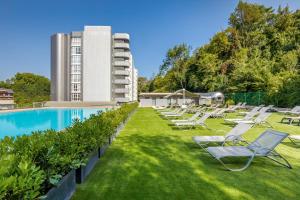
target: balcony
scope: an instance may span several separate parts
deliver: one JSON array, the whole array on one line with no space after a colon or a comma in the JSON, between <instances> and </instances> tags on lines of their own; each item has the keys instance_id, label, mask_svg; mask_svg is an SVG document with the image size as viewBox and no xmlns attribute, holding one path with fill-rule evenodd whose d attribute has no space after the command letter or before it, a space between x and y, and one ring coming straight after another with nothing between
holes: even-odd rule
<instances>
[{"instance_id":1,"label":"balcony","mask_svg":"<svg viewBox=\"0 0 300 200\"><path fill-rule=\"evenodd\" d=\"M120 75L129 76L130 72L127 70L116 70L115 72L114 70L114 75Z\"/></svg>"},{"instance_id":2,"label":"balcony","mask_svg":"<svg viewBox=\"0 0 300 200\"><path fill-rule=\"evenodd\" d=\"M126 67L130 67L130 62L128 61L115 61L114 64L114 66Z\"/></svg>"},{"instance_id":3,"label":"balcony","mask_svg":"<svg viewBox=\"0 0 300 200\"><path fill-rule=\"evenodd\" d=\"M131 54L129 53L131 52L114 52L114 57L128 58L129 59Z\"/></svg>"},{"instance_id":4,"label":"balcony","mask_svg":"<svg viewBox=\"0 0 300 200\"><path fill-rule=\"evenodd\" d=\"M129 49L129 43L114 43L114 48L120 48L125 49Z\"/></svg>"},{"instance_id":5,"label":"balcony","mask_svg":"<svg viewBox=\"0 0 300 200\"><path fill-rule=\"evenodd\" d=\"M127 79L115 79L114 82L116 84L120 84L125 85L123 84L127 85L125 84L130 84L130 81Z\"/></svg>"},{"instance_id":6,"label":"balcony","mask_svg":"<svg viewBox=\"0 0 300 200\"><path fill-rule=\"evenodd\" d=\"M128 93L129 91L129 89L127 88L115 88L114 91L116 93Z\"/></svg>"},{"instance_id":7,"label":"balcony","mask_svg":"<svg viewBox=\"0 0 300 200\"><path fill-rule=\"evenodd\" d=\"M123 97L117 97L116 96L115 101L120 102L125 102L123 103L128 102L129 102L129 98Z\"/></svg>"},{"instance_id":8,"label":"balcony","mask_svg":"<svg viewBox=\"0 0 300 200\"><path fill-rule=\"evenodd\" d=\"M128 40L129 42L130 38L129 34L125 33L115 33L113 37L115 38L113 39L127 40Z\"/></svg>"}]
</instances>

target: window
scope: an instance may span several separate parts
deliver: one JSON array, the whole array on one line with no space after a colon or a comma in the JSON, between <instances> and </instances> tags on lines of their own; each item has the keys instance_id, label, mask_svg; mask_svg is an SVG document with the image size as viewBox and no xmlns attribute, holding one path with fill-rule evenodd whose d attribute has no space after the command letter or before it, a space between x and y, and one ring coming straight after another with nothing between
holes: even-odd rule
<instances>
[{"instance_id":1,"label":"window","mask_svg":"<svg viewBox=\"0 0 300 200\"><path fill-rule=\"evenodd\" d=\"M80 93L72 93L71 96L71 101L80 101L81 96Z\"/></svg>"},{"instance_id":2,"label":"window","mask_svg":"<svg viewBox=\"0 0 300 200\"><path fill-rule=\"evenodd\" d=\"M125 43L125 41L121 39L115 39L115 41L114 39L115 43Z\"/></svg>"},{"instance_id":3,"label":"window","mask_svg":"<svg viewBox=\"0 0 300 200\"><path fill-rule=\"evenodd\" d=\"M72 70L71 74L72 72L72 74L76 74L81 72L81 66L77 64L71 66Z\"/></svg>"},{"instance_id":4,"label":"window","mask_svg":"<svg viewBox=\"0 0 300 200\"><path fill-rule=\"evenodd\" d=\"M81 46L81 38L79 37L75 37L71 39L71 46Z\"/></svg>"},{"instance_id":5,"label":"window","mask_svg":"<svg viewBox=\"0 0 300 200\"><path fill-rule=\"evenodd\" d=\"M81 62L81 55L72 55L71 58L71 64L80 64Z\"/></svg>"},{"instance_id":6,"label":"window","mask_svg":"<svg viewBox=\"0 0 300 200\"><path fill-rule=\"evenodd\" d=\"M72 74L71 77L71 82L76 83L81 82L81 75L79 74Z\"/></svg>"},{"instance_id":7,"label":"window","mask_svg":"<svg viewBox=\"0 0 300 200\"><path fill-rule=\"evenodd\" d=\"M72 89L71 87L72 91L73 92L80 92L81 88L81 84L79 83L75 83L77 84L72 84Z\"/></svg>"},{"instance_id":8,"label":"window","mask_svg":"<svg viewBox=\"0 0 300 200\"><path fill-rule=\"evenodd\" d=\"M80 56L81 52L81 47L79 46L72 46L71 49L71 54L73 55L76 54L74 55L79 54Z\"/></svg>"}]
</instances>

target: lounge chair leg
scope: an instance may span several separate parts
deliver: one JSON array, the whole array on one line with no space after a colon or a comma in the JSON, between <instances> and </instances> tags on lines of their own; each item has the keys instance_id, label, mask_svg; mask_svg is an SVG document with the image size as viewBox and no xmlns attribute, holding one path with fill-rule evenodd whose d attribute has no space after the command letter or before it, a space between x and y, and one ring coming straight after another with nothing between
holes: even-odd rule
<instances>
[{"instance_id":1,"label":"lounge chair leg","mask_svg":"<svg viewBox=\"0 0 300 200\"><path fill-rule=\"evenodd\" d=\"M248 168L253 160L255 155L253 153L253 156L249 157L249 159L245 165L241 168L233 169L234 168L229 168L221 159L217 159L224 167L225 168L230 171L242 171Z\"/></svg>"},{"instance_id":2,"label":"lounge chair leg","mask_svg":"<svg viewBox=\"0 0 300 200\"><path fill-rule=\"evenodd\" d=\"M209 153L206 148L208 146L206 145L210 143L196 143L207 153Z\"/></svg>"},{"instance_id":3,"label":"lounge chair leg","mask_svg":"<svg viewBox=\"0 0 300 200\"><path fill-rule=\"evenodd\" d=\"M200 124L206 128L206 129L211 130L212 130L212 129L208 127L205 123Z\"/></svg>"},{"instance_id":4,"label":"lounge chair leg","mask_svg":"<svg viewBox=\"0 0 300 200\"><path fill-rule=\"evenodd\" d=\"M296 145L298 145L296 141L289 137L288 137L291 142Z\"/></svg>"},{"instance_id":5,"label":"lounge chair leg","mask_svg":"<svg viewBox=\"0 0 300 200\"><path fill-rule=\"evenodd\" d=\"M273 128L273 127L270 122L267 121L264 123L268 124L269 128Z\"/></svg>"},{"instance_id":6,"label":"lounge chair leg","mask_svg":"<svg viewBox=\"0 0 300 200\"><path fill-rule=\"evenodd\" d=\"M283 160L285 162L283 163L277 160L276 159L269 156L266 157L268 158L279 164L284 166L290 169L292 169L292 167L290 163L283 157L279 154L275 155L272 156L277 156Z\"/></svg>"}]
</instances>

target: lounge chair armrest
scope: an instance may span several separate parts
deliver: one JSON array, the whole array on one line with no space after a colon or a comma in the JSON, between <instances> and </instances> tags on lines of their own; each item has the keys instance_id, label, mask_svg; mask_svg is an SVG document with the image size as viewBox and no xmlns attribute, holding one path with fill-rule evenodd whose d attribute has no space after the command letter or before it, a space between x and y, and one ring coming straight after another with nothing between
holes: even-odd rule
<instances>
[{"instance_id":1,"label":"lounge chair armrest","mask_svg":"<svg viewBox=\"0 0 300 200\"><path fill-rule=\"evenodd\" d=\"M227 141L228 143L229 139L231 141L236 141L240 140L241 137L240 136L230 135L226 137L225 136L224 142L222 144L223 147Z\"/></svg>"}]
</instances>

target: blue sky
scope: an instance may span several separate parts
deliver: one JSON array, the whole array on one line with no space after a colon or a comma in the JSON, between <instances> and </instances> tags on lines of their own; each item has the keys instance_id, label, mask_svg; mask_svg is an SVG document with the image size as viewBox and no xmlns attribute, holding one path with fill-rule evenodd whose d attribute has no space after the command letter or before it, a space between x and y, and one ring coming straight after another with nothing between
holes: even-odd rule
<instances>
[{"instance_id":1,"label":"blue sky","mask_svg":"<svg viewBox=\"0 0 300 200\"><path fill-rule=\"evenodd\" d=\"M115 0L111 1L107 0L25 0L0 0L0 80L4 80L12 76L17 72L32 72L49 77L50 73L50 35L57 32L69 32L77 30L82 30L84 25L111 25L114 32L128 32L131 36L131 46L135 61L135 65L139 70L139 75L150 77L157 72L160 65L168 49L179 43L186 43L195 48L207 43L212 36L217 32L227 27L229 15L234 9L239 0ZM254 2L277 8L280 5L289 5L293 10L300 9L300 0L248 0L248 2Z\"/></svg>"}]
</instances>

